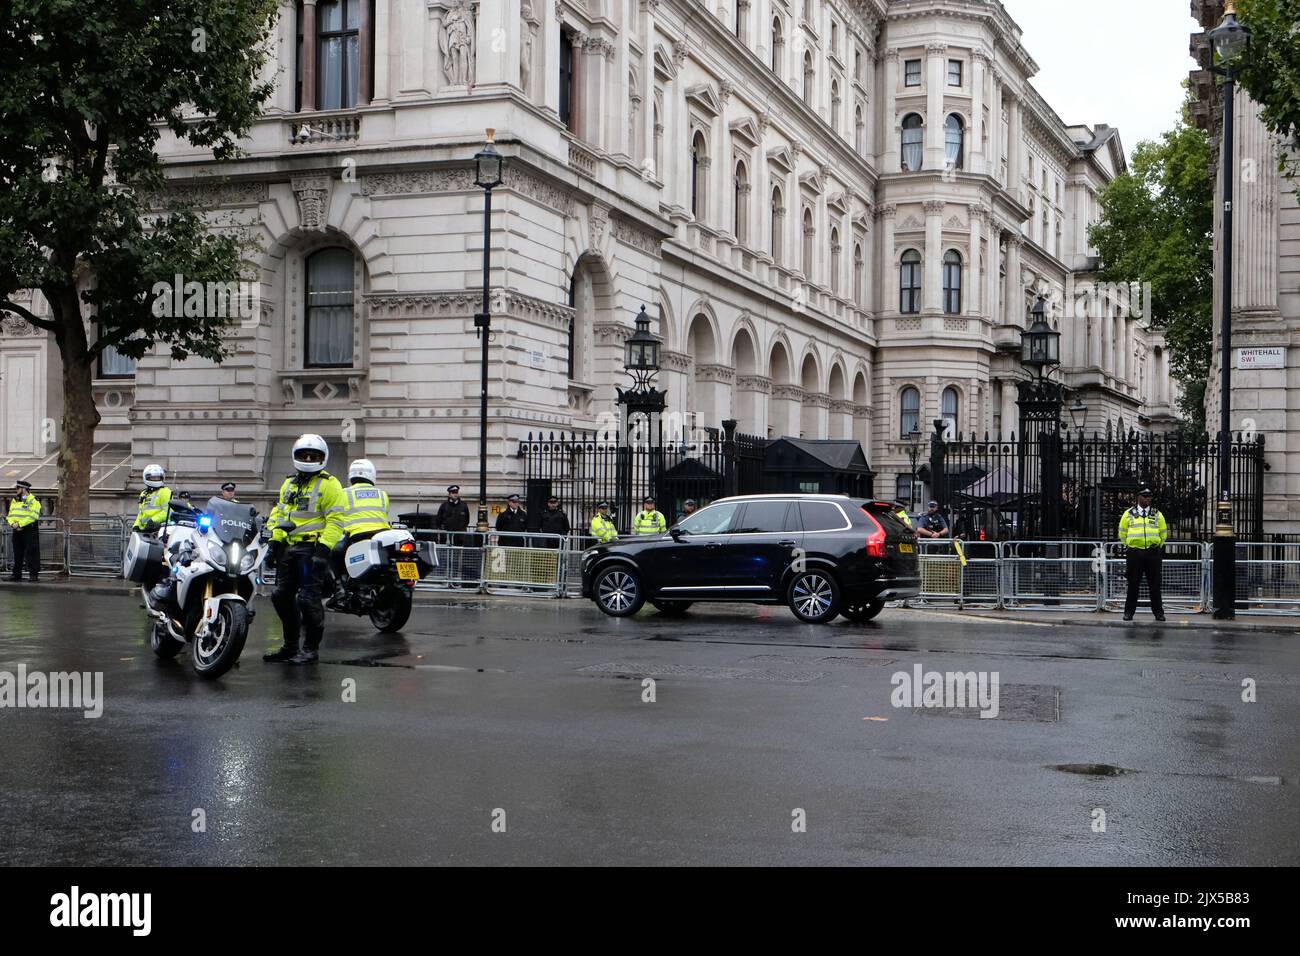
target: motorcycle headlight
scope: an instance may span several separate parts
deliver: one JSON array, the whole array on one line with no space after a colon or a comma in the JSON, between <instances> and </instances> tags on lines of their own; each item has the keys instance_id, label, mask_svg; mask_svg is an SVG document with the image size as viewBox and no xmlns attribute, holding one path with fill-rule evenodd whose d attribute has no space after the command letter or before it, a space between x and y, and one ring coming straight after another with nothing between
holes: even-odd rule
<instances>
[{"instance_id":1,"label":"motorcycle headlight","mask_svg":"<svg viewBox=\"0 0 1300 956\"><path fill-rule=\"evenodd\" d=\"M239 572L241 575L250 573L257 561L258 553L256 550L251 550L244 554L239 565Z\"/></svg>"},{"instance_id":2,"label":"motorcycle headlight","mask_svg":"<svg viewBox=\"0 0 1300 956\"><path fill-rule=\"evenodd\" d=\"M216 541L209 541L207 547L208 559L215 567L222 568L226 568L226 554L224 549L220 542Z\"/></svg>"}]
</instances>

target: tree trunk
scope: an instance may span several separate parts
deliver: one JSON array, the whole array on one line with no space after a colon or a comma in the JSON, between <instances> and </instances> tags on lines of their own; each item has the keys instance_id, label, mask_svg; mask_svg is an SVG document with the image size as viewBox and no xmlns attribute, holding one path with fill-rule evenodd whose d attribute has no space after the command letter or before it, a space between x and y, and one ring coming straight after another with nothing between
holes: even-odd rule
<instances>
[{"instance_id":1,"label":"tree trunk","mask_svg":"<svg viewBox=\"0 0 1300 956\"><path fill-rule=\"evenodd\" d=\"M62 362L64 402L62 438L58 455L60 500L59 505L60 516L66 518L87 517L90 510L90 479L95 428L99 424L100 416L95 406L92 388L93 369L85 327L81 314L78 292L74 286L59 291L56 296L48 296L60 330L55 334Z\"/></svg>"}]
</instances>

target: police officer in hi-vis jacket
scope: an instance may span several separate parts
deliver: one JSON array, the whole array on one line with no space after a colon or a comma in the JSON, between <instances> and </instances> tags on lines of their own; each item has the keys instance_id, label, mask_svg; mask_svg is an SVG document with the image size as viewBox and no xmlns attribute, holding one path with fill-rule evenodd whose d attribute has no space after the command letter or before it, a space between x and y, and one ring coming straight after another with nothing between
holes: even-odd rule
<instances>
[{"instance_id":1,"label":"police officer in hi-vis jacket","mask_svg":"<svg viewBox=\"0 0 1300 956\"><path fill-rule=\"evenodd\" d=\"M1152 612L1157 621L1165 621L1161 592L1161 580L1163 551L1168 533L1166 520L1162 513L1152 505L1153 494L1150 488L1144 488L1139 492L1137 505L1125 511L1119 523L1119 538L1127 550L1127 593L1123 620L1132 621L1136 610L1141 580L1146 577Z\"/></svg>"},{"instance_id":2,"label":"police officer in hi-vis jacket","mask_svg":"<svg viewBox=\"0 0 1300 956\"><path fill-rule=\"evenodd\" d=\"M16 493L9 506L6 519L12 530L13 544L13 581L21 581L24 563L28 570L30 581L37 582L40 564L39 545L39 520L42 511L40 501L30 493L31 483L25 480L17 480Z\"/></svg>"}]
</instances>

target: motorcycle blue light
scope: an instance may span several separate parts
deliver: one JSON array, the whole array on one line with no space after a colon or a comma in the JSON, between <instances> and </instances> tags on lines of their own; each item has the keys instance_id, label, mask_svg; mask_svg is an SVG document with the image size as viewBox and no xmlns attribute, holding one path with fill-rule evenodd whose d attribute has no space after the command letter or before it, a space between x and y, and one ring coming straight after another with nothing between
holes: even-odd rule
<instances>
[{"instance_id":1,"label":"motorcycle blue light","mask_svg":"<svg viewBox=\"0 0 1300 956\"><path fill-rule=\"evenodd\" d=\"M206 529L211 527L211 517L204 515L199 518L199 526Z\"/></svg>"}]
</instances>

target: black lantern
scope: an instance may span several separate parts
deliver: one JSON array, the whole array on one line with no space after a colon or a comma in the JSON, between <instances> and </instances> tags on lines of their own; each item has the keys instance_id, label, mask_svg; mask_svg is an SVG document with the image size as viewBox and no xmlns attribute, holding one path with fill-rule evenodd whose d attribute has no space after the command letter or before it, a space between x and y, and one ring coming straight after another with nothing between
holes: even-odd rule
<instances>
[{"instance_id":1,"label":"black lantern","mask_svg":"<svg viewBox=\"0 0 1300 956\"><path fill-rule=\"evenodd\" d=\"M1077 430L1082 430L1086 423L1088 409L1081 397L1077 396L1069 408L1069 412L1073 426Z\"/></svg>"},{"instance_id":2,"label":"black lantern","mask_svg":"<svg viewBox=\"0 0 1300 956\"><path fill-rule=\"evenodd\" d=\"M490 190L502 184L502 156L495 148L493 144L495 133L494 129L488 128L486 132L486 142L483 148L475 156L476 177L475 182L477 186L486 190Z\"/></svg>"},{"instance_id":3,"label":"black lantern","mask_svg":"<svg viewBox=\"0 0 1300 956\"><path fill-rule=\"evenodd\" d=\"M635 320L636 328L625 344L625 370L632 375L638 389L646 388L655 372L659 370L659 355L660 341L649 329L650 320L643 305Z\"/></svg>"},{"instance_id":4,"label":"black lantern","mask_svg":"<svg viewBox=\"0 0 1300 956\"><path fill-rule=\"evenodd\" d=\"M1229 66L1248 48L1251 38L1250 30L1238 21L1233 0L1229 0L1225 5L1224 17L1221 23L1208 33L1213 51L1217 54L1222 65Z\"/></svg>"},{"instance_id":5,"label":"black lantern","mask_svg":"<svg viewBox=\"0 0 1300 956\"><path fill-rule=\"evenodd\" d=\"M1028 329L1022 333L1021 346L1022 365L1037 371L1041 375L1044 368L1060 366L1059 347L1060 333L1051 329L1045 318L1045 298L1040 294L1030 312L1033 321Z\"/></svg>"}]
</instances>

